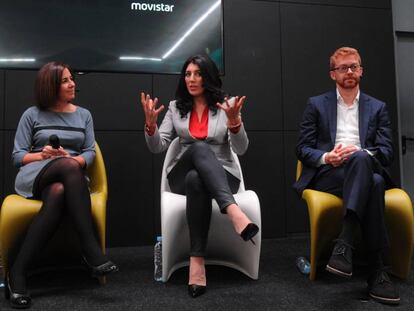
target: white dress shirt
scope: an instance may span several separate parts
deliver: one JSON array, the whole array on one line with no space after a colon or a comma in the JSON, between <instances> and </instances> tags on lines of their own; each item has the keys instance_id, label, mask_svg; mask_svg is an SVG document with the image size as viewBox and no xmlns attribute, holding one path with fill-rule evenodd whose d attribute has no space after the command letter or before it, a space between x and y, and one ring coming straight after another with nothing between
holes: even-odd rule
<instances>
[{"instance_id":1,"label":"white dress shirt","mask_svg":"<svg viewBox=\"0 0 414 311\"><path fill-rule=\"evenodd\" d=\"M335 142L335 146L341 143L343 147L350 145L354 145L360 149L361 147L359 132L359 102L360 92L359 90L352 104L351 105L347 105L337 89L336 91L337 95L337 125ZM318 166L326 164L325 158L328 153L329 152L325 152L320 158Z\"/></svg>"}]
</instances>

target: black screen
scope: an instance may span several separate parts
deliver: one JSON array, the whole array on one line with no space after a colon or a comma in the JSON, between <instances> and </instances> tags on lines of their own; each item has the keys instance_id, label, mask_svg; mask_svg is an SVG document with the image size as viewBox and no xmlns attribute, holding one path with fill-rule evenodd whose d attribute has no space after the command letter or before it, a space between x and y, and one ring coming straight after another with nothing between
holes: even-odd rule
<instances>
[{"instance_id":1,"label":"black screen","mask_svg":"<svg viewBox=\"0 0 414 311\"><path fill-rule=\"evenodd\" d=\"M207 54L214 60L223 74L222 15L222 0L144 0L140 1L128 0L74 0L70 1L56 0L15 0L13 1L1 1L0 8L0 68L15 68L36 69L50 61L61 61L67 63L76 71L112 71L162 73L178 73L183 63L189 56L200 53Z\"/></svg>"}]
</instances>

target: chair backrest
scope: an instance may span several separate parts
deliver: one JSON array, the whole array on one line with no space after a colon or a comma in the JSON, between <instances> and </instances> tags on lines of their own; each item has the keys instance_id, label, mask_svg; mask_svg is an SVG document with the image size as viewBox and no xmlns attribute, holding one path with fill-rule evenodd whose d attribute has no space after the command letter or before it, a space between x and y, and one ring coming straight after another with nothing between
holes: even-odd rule
<instances>
[{"instance_id":1,"label":"chair backrest","mask_svg":"<svg viewBox=\"0 0 414 311\"><path fill-rule=\"evenodd\" d=\"M298 160L297 162L296 175L296 181L298 180L301 174L303 166L302 162Z\"/></svg>"},{"instance_id":2,"label":"chair backrest","mask_svg":"<svg viewBox=\"0 0 414 311\"><path fill-rule=\"evenodd\" d=\"M171 143L167 151L164 161L162 170L161 185L161 193L165 191L170 192L171 192L171 190L168 183L167 174L166 170L169 164L176 156L179 151L179 137L176 137ZM238 168L240 173L241 179L239 187L238 192L242 192L245 191L244 179L243 176L239 160L236 154L232 151L231 150L233 158Z\"/></svg>"},{"instance_id":3,"label":"chair backrest","mask_svg":"<svg viewBox=\"0 0 414 311\"><path fill-rule=\"evenodd\" d=\"M107 178L105 166L101 150L98 144L99 143L95 143L96 154L95 159L92 165L88 169L88 174L90 178L90 189L91 193L101 192L106 193L108 192L107 182Z\"/></svg>"}]
</instances>

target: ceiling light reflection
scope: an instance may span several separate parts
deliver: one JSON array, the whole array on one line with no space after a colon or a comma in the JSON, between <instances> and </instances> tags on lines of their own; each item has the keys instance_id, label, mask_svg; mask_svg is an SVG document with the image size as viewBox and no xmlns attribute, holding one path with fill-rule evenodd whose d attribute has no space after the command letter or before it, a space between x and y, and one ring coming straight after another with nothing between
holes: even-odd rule
<instances>
[{"instance_id":1,"label":"ceiling light reflection","mask_svg":"<svg viewBox=\"0 0 414 311\"><path fill-rule=\"evenodd\" d=\"M34 58L0 58L0 62L34 62L37 60Z\"/></svg>"},{"instance_id":2,"label":"ceiling light reflection","mask_svg":"<svg viewBox=\"0 0 414 311\"><path fill-rule=\"evenodd\" d=\"M197 26L203 22L216 8L220 6L222 0L218 0L215 4L214 3L207 12L201 16L181 38L163 55L162 58L163 59L167 58L179 45L183 42L185 38L191 34Z\"/></svg>"},{"instance_id":3,"label":"ceiling light reflection","mask_svg":"<svg viewBox=\"0 0 414 311\"><path fill-rule=\"evenodd\" d=\"M120 56L119 59L122 60L137 60L142 61L140 60L155 61L162 61L162 59L158 58L147 57L131 56Z\"/></svg>"}]
</instances>

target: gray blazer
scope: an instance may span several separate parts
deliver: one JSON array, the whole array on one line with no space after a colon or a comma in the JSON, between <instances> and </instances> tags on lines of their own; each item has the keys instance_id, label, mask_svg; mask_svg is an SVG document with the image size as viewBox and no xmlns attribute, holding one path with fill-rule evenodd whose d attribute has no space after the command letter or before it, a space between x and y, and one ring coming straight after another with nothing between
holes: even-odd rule
<instances>
[{"instance_id":1,"label":"gray blazer","mask_svg":"<svg viewBox=\"0 0 414 311\"><path fill-rule=\"evenodd\" d=\"M240 155L244 154L247 149L249 141L245 130L243 124L237 134L231 133L227 127L227 116L223 110L218 109L215 116L211 110L209 111L208 128L208 135L204 142L209 144L220 162L227 171L240 180L241 178L239 171L232 157L231 150ZM171 101L167 112L159 128L156 129L154 135L150 136L144 131L147 145L151 152L158 153L165 151L173 139L178 135L181 148L176 157L167 168L167 175L190 145L198 140L190 135L189 129L190 111L185 118L181 117L175 101ZM230 105L234 103L234 98L229 100Z\"/></svg>"}]
</instances>

